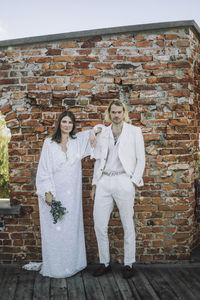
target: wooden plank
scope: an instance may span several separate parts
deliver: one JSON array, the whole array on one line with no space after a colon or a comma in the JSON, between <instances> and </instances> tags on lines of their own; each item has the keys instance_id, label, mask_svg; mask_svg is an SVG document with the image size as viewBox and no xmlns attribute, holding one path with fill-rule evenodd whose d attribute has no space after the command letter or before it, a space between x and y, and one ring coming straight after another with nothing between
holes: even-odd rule
<instances>
[{"instance_id":1,"label":"wooden plank","mask_svg":"<svg viewBox=\"0 0 200 300\"><path fill-rule=\"evenodd\" d=\"M190 268L190 272L194 275L192 276L195 276L199 283L200 273L200 264L199 267L195 267L194 268L193 263Z\"/></svg>"},{"instance_id":2,"label":"wooden plank","mask_svg":"<svg viewBox=\"0 0 200 300\"><path fill-rule=\"evenodd\" d=\"M141 268L140 266L136 266L135 269L134 276L128 280L129 283L132 290L132 291L136 290L137 295L138 295L136 299L143 299L154 300L158 300L160 299L154 290L151 284L151 280L150 283L148 279L144 274L144 269L146 268Z\"/></svg>"},{"instance_id":3,"label":"wooden plank","mask_svg":"<svg viewBox=\"0 0 200 300\"><path fill-rule=\"evenodd\" d=\"M82 275L83 277L83 281L85 289L86 297L89 300L104 300L104 296L100 285L98 279L91 274L91 271L90 273L88 268L86 272L85 270Z\"/></svg>"},{"instance_id":4,"label":"wooden plank","mask_svg":"<svg viewBox=\"0 0 200 300\"><path fill-rule=\"evenodd\" d=\"M163 270L162 269L161 274L171 287L175 292L179 299L184 299L189 300L187 299L193 300L193 299L195 300L194 296L191 291L192 290L188 289L187 285L185 285L185 283L181 278L180 274L179 273L180 271L178 266L178 268L176 267L170 266Z\"/></svg>"},{"instance_id":5,"label":"wooden plank","mask_svg":"<svg viewBox=\"0 0 200 300\"><path fill-rule=\"evenodd\" d=\"M34 285L33 296L33 300L48 300L50 297L50 279L49 277L45 277L38 273L37 272Z\"/></svg>"},{"instance_id":6,"label":"wooden plank","mask_svg":"<svg viewBox=\"0 0 200 300\"><path fill-rule=\"evenodd\" d=\"M195 276L194 277L194 272L192 268L180 268L178 271L178 276L183 280L185 284L192 293L194 295L195 299L199 299L200 291L200 286L199 277L197 280Z\"/></svg>"},{"instance_id":7,"label":"wooden plank","mask_svg":"<svg viewBox=\"0 0 200 300\"><path fill-rule=\"evenodd\" d=\"M18 278L20 271L19 267L9 267L7 268L6 268L1 281L1 290L0 299L3 300L10 300L14 299L15 292L17 284Z\"/></svg>"},{"instance_id":8,"label":"wooden plank","mask_svg":"<svg viewBox=\"0 0 200 300\"><path fill-rule=\"evenodd\" d=\"M113 276L112 272L110 272L102 276L98 277L97 278L100 284L104 297L104 299L114 299L116 300L121 299L119 300L123 299L121 295L120 291L117 285Z\"/></svg>"},{"instance_id":9,"label":"wooden plank","mask_svg":"<svg viewBox=\"0 0 200 300\"><path fill-rule=\"evenodd\" d=\"M4 273L6 272L6 267L2 265L0 265L0 291L1 293L1 289L2 281L4 277Z\"/></svg>"},{"instance_id":10,"label":"wooden plank","mask_svg":"<svg viewBox=\"0 0 200 300\"><path fill-rule=\"evenodd\" d=\"M160 299L171 300L179 299L186 300L200 299L200 264L193 264L161 265L135 265L135 275L130 279L126 280L121 277L120 265L113 265L113 271L101 277L93 277L90 269L83 271L70 278L64 279L57 279L44 277L37 272L24 270L20 267L9 265L0 266L0 300L26 300L33 299L37 300L41 299L62 300L86 300L122 299L127 300L131 299L140 300L156 300Z\"/></svg>"},{"instance_id":11,"label":"wooden plank","mask_svg":"<svg viewBox=\"0 0 200 300\"><path fill-rule=\"evenodd\" d=\"M34 281L35 283L36 272L34 271L29 271L22 269L21 268L19 278L15 294L15 300L27 300L32 299L33 295Z\"/></svg>"},{"instance_id":12,"label":"wooden plank","mask_svg":"<svg viewBox=\"0 0 200 300\"><path fill-rule=\"evenodd\" d=\"M56 278L51 278L51 282L50 297L51 300L66 300L70 299L68 297L67 282L65 278L60 279Z\"/></svg>"},{"instance_id":13,"label":"wooden plank","mask_svg":"<svg viewBox=\"0 0 200 300\"><path fill-rule=\"evenodd\" d=\"M86 299L84 286L82 277L82 273L80 271L79 273L71 277L67 278L68 294L69 299L72 300L77 300L79 299L84 300Z\"/></svg>"},{"instance_id":14,"label":"wooden plank","mask_svg":"<svg viewBox=\"0 0 200 300\"><path fill-rule=\"evenodd\" d=\"M134 299L137 300L141 299L134 285L131 280L129 285L129 280L125 279L122 277L121 266L119 266L116 268L113 267L113 275L117 285L120 291L120 293L122 297L122 299L126 300L130 300Z\"/></svg>"},{"instance_id":15,"label":"wooden plank","mask_svg":"<svg viewBox=\"0 0 200 300\"><path fill-rule=\"evenodd\" d=\"M152 286L156 294L158 295L159 299L163 299L168 300L174 299L172 300L178 299L176 294L175 293L171 288L168 283L169 282L166 282L160 274L159 269L160 268L150 268L148 267L143 269L144 273L144 274L148 279ZM164 269L161 271L165 271L165 269Z\"/></svg>"}]
</instances>

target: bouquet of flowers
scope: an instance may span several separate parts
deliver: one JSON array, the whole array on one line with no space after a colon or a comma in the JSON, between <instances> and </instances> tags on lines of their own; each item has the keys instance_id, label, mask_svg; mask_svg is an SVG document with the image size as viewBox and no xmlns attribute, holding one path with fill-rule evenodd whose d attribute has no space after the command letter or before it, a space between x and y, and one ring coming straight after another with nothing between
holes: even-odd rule
<instances>
[{"instance_id":1,"label":"bouquet of flowers","mask_svg":"<svg viewBox=\"0 0 200 300\"><path fill-rule=\"evenodd\" d=\"M53 198L50 212L52 214L53 218L53 223L56 224L58 220L62 220L63 217L67 212L65 207L62 207L62 205L60 201L56 201L55 198Z\"/></svg>"}]
</instances>

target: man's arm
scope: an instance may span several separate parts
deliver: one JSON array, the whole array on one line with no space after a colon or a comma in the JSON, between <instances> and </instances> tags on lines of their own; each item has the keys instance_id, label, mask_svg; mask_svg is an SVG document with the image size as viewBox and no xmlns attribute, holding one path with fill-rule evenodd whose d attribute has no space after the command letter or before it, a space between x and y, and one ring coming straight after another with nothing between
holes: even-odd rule
<instances>
[{"instance_id":1,"label":"man's arm","mask_svg":"<svg viewBox=\"0 0 200 300\"><path fill-rule=\"evenodd\" d=\"M145 166L145 154L144 141L142 133L141 128L138 127L137 129L136 140L136 167L134 173L132 177L132 181L138 186L144 185L143 184L143 182L142 177L144 172Z\"/></svg>"},{"instance_id":2,"label":"man's arm","mask_svg":"<svg viewBox=\"0 0 200 300\"><path fill-rule=\"evenodd\" d=\"M95 185L96 187L97 181L97 172L99 168L100 164L100 159L97 159L94 164L94 169L93 173L92 186Z\"/></svg>"}]
</instances>

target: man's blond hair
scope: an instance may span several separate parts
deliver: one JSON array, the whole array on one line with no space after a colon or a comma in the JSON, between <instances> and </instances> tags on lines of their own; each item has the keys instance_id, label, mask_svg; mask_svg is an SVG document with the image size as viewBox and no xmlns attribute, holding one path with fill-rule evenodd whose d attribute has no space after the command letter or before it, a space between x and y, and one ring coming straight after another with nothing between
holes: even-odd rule
<instances>
[{"instance_id":1,"label":"man's blond hair","mask_svg":"<svg viewBox=\"0 0 200 300\"><path fill-rule=\"evenodd\" d=\"M123 121L127 123L130 123L130 120L128 114L127 108L125 104L118 100L112 100L109 105L107 109L106 108L105 117L105 121L108 122L112 122L110 118L110 113L112 105L116 105L117 106L122 107L124 114L124 116Z\"/></svg>"}]
</instances>

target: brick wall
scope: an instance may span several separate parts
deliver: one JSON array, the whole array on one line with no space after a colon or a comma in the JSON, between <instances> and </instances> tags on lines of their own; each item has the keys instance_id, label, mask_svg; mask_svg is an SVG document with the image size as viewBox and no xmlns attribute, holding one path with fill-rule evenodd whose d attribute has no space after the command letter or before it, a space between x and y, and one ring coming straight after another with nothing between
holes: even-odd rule
<instances>
[{"instance_id":1,"label":"brick wall","mask_svg":"<svg viewBox=\"0 0 200 300\"><path fill-rule=\"evenodd\" d=\"M49 41L33 43L25 41L17 46L0 46L0 105L2 113L6 116L7 126L11 129L12 137L9 147L10 163L10 196L12 205L21 205L21 214L13 216L5 215L5 230L0 233L0 259L1 263L37 261L41 259L41 248L38 205L35 190L35 175L44 138L50 133L60 112L64 110L64 105L68 105L70 110L76 114L78 129L89 128L103 120L103 115L107 105L111 99L119 99L127 104L132 124L142 127L146 149L146 169L144 177L145 186L137 190L135 202L135 221L137 237L137 261L167 261L188 259L191 251L199 242L198 204L195 199L194 180L199 177L197 163L200 97L200 51L198 33L186 23L185 27L175 28L156 29L149 31L143 29L114 34L104 33L92 36L74 37ZM87 158L83 162L83 203L88 262L97 261L97 247L94 233L92 213L93 205L90 196L93 161ZM109 234L111 239L111 260L123 261L123 232L117 209L115 209L110 222Z\"/></svg>"}]
</instances>

